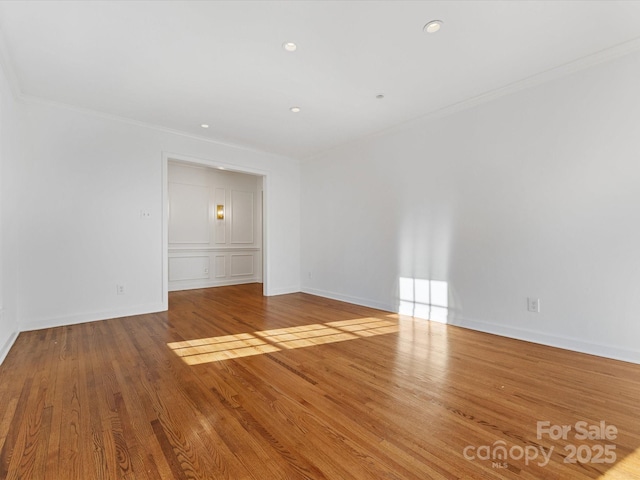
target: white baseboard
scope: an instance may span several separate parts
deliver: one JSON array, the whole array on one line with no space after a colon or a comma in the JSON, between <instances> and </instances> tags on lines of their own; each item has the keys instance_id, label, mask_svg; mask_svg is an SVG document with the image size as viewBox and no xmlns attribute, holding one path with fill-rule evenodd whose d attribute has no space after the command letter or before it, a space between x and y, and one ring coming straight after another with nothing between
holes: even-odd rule
<instances>
[{"instance_id":1,"label":"white baseboard","mask_svg":"<svg viewBox=\"0 0 640 480\"><path fill-rule=\"evenodd\" d=\"M99 312L86 313L69 316L54 317L22 321L22 331L29 331L77 324L110 319L166 311L168 307L163 303L156 303L152 304L131 307Z\"/></svg>"},{"instance_id":2,"label":"white baseboard","mask_svg":"<svg viewBox=\"0 0 640 480\"><path fill-rule=\"evenodd\" d=\"M447 324L491 334L530 342L588 354L632 363L640 364L640 350L632 350L610 345L594 343L579 339L508 326L495 323L466 318L461 316L454 316L450 314ZM314 295L391 312L397 311L397 307L372 300L355 297L313 288L303 287L302 292Z\"/></svg>"},{"instance_id":3,"label":"white baseboard","mask_svg":"<svg viewBox=\"0 0 640 480\"><path fill-rule=\"evenodd\" d=\"M0 365L1 365L18 337L19 333L20 332L13 332L5 342L0 348Z\"/></svg>"},{"instance_id":4,"label":"white baseboard","mask_svg":"<svg viewBox=\"0 0 640 480\"><path fill-rule=\"evenodd\" d=\"M260 283L260 279L256 277L252 278L238 280L208 281L197 280L199 281L172 282L167 289L171 292L176 291L194 290L195 289L211 288L223 286L228 286L241 284Z\"/></svg>"},{"instance_id":5,"label":"white baseboard","mask_svg":"<svg viewBox=\"0 0 640 480\"><path fill-rule=\"evenodd\" d=\"M341 294L334 292L318 289L303 287L302 292L314 295L332 299L354 304L368 307L390 312L394 312L396 310L392 306L384 303L362 298Z\"/></svg>"},{"instance_id":6,"label":"white baseboard","mask_svg":"<svg viewBox=\"0 0 640 480\"><path fill-rule=\"evenodd\" d=\"M218 281L213 281L205 283L197 282L187 283L180 285L174 285L169 287L169 291L179 291L218 287L254 283L262 283L261 279L255 278L250 279ZM292 286L288 287L285 287L273 289L269 289L265 296L274 296L301 292L299 286Z\"/></svg>"},{"instance_id":7,"label":"white baseboard","mask_svg":"<svg viewBox=\"0 0 640 480\"><path fill-rule=\"evenodd\" d=\"M472 319L458 316L459 317L449 318L448 324L496 335L564 349L597 356L639 364L640 364L640 350L631 350L611 345L594 343L580 339L558 335L548 334L541 332Z\"/></svg>"},{"instance_id":8,"label":"white baseboard","mask_svg":"<svg viewBox=\"0 0 640 480\"><path fill-rule=\"evenodd\" d=\"M266 296L275 296L289 294L294 293L298 293L301 291L299 286L289 286L291 287L286 287L271 289L270 288L266 294Z\"/></svg>"},{"instance_id":9,"label":"white baseboard","mask_svg":"<svg viewBox=\"0 0 640 480\"><path fill-rule=\"evenodd\" d=\"M501 336L579 352L633 363L640 364L640 350L633 350L611 345L594 343L579 339L564 336L556 335L458 316L450 315L447 323L451 325ZM163 302L142 306L68 316L24 321L22 331L29 331L121 317L166 311L167 307ZM394 307L380 302L324 290L305 287L301 291L305 293L390 312L394 312ZM18 332L14 332L0 349L0 365L4 359L18 336ZM272 296L300 292L299 287L290 287L272 290L267 295Z\"/></svg>"}]
</instances>

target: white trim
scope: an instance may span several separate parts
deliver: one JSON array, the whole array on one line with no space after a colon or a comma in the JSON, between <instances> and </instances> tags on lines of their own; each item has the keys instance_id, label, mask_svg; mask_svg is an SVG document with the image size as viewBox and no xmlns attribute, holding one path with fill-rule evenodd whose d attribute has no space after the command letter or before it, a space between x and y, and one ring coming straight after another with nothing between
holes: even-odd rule
<instances>
[{"instance_id":1,"label":"white trim","mask_svg":"<svg viewBox=\"0 0 640 480\"><path fill-rule=\"evenodd\" d=\"M97 312L86 313L67 316L43 318L32 320L23 320L22 325L22 331L29 331L91 322L147 314L167 311L164 303L155 303L153 304L145 305L134 307L121 308L113 310Z\"/></svg>"},{"instance_id":2,"label":"white trim","mask_svg":"<svg viewBox=\"0 0 640 480\"><path fill-rule=\"evenodd\" d=\"M448 105L397 124L307 156L302 158L301 162L313 161L324 157L331 152L338 152L348 148L376 138L404 131L423 121L430 121L443 118L451 115L520 91L525 90L558 79L565 77L582 70L604 63L640 50L640 38L631 40L563 64L545 71L524 78L464 100Z\"/></svg>"},{"instance_id":3,"label":"white trim","mask_svg":"<svg viewBox=\"0 0 640 480\"><path fill-rule=\"evenodd\" d=\"M175 292L189 290L204 289L243 284L260 283L259 279L255 277L250 278L229 280L213 280L208 282L184 280L185 281L174 281L174 286L168 291Z\"/></svg>"},{"instance_id":4,"label":"white trim","mask_svg":"<svg viewBox=\"0 0 640 480\"><path fill-rule=\"evenodd\" d=\"M261 273L263 285L263 296L268 296L270 295L268 287L271 283L268 277L270 270L270 256L266 254L270 251L268 237L269 226L268 217L269 194L270 176L266 174L262 176L262 197L261 205L262 211L261 215L262 223L262 231L261 236L262 246L262 269Z\"/></svg>"},{"instance_id":5,"label":"white trim","mask_svg":"<svg viewBox=\"0 0 640 480\"><path fill-rule=\"evenodd\" d=\"M168 191L168 163L167 158L163 152L161 158L161 190L162 194L161 199L161 209L162 213L161 220L161 242L162 246L161 253L161 300L165 310L168 310L168 295L169 277L168 260L169 256L168 247L169 244L168 239L169 202Z\"/></svg>"},{"instance_id":6,"label":"white trim","mask_svg":"<svg viewBox=\"0 0 640 480\"><path fill-rule=\"evenodd\" d=\"M254 251L258 251L261 249L258 247L169 247L169 254L178 254L194 252L241 252Z\"/></svg>"},{"instance_id":7,"label":"white trim","mask_svg":"<svg viewBox=\"0 0 640 480\"><path fill-rule=\"evenodd\" d=\"M1 366L5 359L19 335L19 332L13 332L9 337L4 344L0 349L0 364Z\"/></svg>"},{"instance_id":8,"label":"white trim","mask_svg":"<svg viewBox=\"0 0 640 480\"><path fill-rule=\"evenodd\" d=\"M262 218L263 226L263 249L262 254L263 268L262 272L263 288L263 295L268 296L268 276L269 252L267 243L268 231L268 209L269 185L271 173L267 170L230 164L217 159L197 157L172 152L162 151L162 198L161 202L163 210L162 233L162 278L163 300L166 299L168 309L168 293L169 289L168 266L169 251L168 232L168 211L169 207L168 188L168 165L170 161L181 163L189 163L212 168L222 168L226 171L253 175L262 177L263 185L263 214Z\"/></svg>"},{"instance_id":9,"label":"white trim","mask_svg":"<svg viewBox=\"0 0 640 480\"><path fill-rule=\"evenodd\" d=\"M78 113L111 120L158 131L187 138L215 144L227 147L256 153L288 158L293 158L277 152L263 149L247 144L235 143L179 130L114 114L98 110L48 99L29 94L21 93L17 97L25 103L29 103L70 110Z\"/></svg>"},{"instance_id":10,"label":"white trim","mask_svg":"<svg viewBox=\"0 0 640 480\"><path fill-rule=\"evenodd\" d=\"M294 156L249 145L216 139L109 113L98 110L51 100L22 92L2 33L0 29L0 64L6 75L12 92L16 98L26 103L34 103L61 108L142 127L197 140L252 152L308 161L323 157L328 153L374 138L398 131L402 131L423 120L441 118L486 102L535 86L620 57L640 50L640 38L630 40L569 62L462 101L449 105L387 128L320 151L304 157Z\"/></svg>"},{"instance_id":11,"label":"white trim","mask_svg":"<svg viewBox=\"0 0 640 480\"><path fill-rule=\"evenodd\" d=\"M552 335L537 331L466 318L460 315L456 316L450 311L448 319L445 323L449 325L500 336L563 349L603 357L623 361L640 364L640 350L626 349L611 345L594 343L575 338L558 335ZM375 301L312 288L303 288L302 292L323 297L391 312L397 312L397 307Z\"/></svg>"},{"instance_id":12,"label":"white trim","mask_svg":"<svg viewBox=\"0 0 640 480\"><path fill-rule=\"evenodd\" d=\"M229 271L231 277L245 277L249 275L255 275L254 268L253 269L254 263L254 255L246 253L231 253L229 256L230 262L230 266ZM252 260L251 265L251 273L241 273L233 274L233 257L251 257Z\"/></svg>"},{"instance_id":13,"label":"white trim","mask_svg":"<svg viewBox=\"0 0 640 480\"><path fill-rule=\"evenodd\" d=\"M210 158L196 157L184 154L166 151L163 151L163 157L166 161L173 160L173 163L189 163L216 169L221 167L226 171L249 174L267 177L271 172L267 170L230 164L223 161L218 158ZM259 152L264 154L266 152Z\"/></svg>"},{"instance_id":14,"label":"white trim","mask_svg":"<svg viewBox=\"0 0 640 480\"><path fill-rule=\"evenodd\" d=\"M340 293L311 288L302 288L301 292L345 302L377 309L390 312L396 311L397 309L384 303L363 298L340 294Z\"/></svg>"},{"instance_id":15,"label":"white trim","mask_svg":"<svg viewBox=\"0 0 640 480\"><path fill-rule=\"evenodd\" d=\"M489 322L450 315L447 324L491 334L534 343L578 352L633 363L640 364L640 350L632 350L610 345L590 342L575 338L558 335L552 335L541 332Z\"/></svg>"},{"instance_id":16,"label":"white trim","mask_svg":"<svg viewBox=\"0 0 640 480\"><path fill-rule=\"evenodd\" d=\"M289 294L296 293L300 293L300 288L297 286L288 286L290 287L285 287L274 289L269 290L264 292L264 296L276 296Z\"/></svg>"}]
</instances>

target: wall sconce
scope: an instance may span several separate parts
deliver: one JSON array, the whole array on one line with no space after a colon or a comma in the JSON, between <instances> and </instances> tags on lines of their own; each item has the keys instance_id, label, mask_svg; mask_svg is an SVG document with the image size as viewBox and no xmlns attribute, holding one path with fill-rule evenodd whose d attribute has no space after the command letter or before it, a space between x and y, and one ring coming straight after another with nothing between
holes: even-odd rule
<instances>
[{"instance_id":1,"label":"wall sconce","mask_svg":"<svg viewBox=\"0 0 640 480\"><path fill-rule=\"evenodd\" d=\"M223 220L224 218L224 205L217 205L216 212L216 216L218 220Z\"/></svg>"}]
</instances>

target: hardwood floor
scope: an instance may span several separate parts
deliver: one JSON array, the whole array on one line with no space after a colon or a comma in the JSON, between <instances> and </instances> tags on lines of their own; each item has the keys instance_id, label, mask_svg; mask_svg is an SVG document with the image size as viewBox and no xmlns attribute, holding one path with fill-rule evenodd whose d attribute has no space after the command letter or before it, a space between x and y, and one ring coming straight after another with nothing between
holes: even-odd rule
<instances>
[{"instance_id":1,"label":"hardwood floor","mask_svg":"<svg viewBox=\"0 0 640 480\"><path fill-rule=\"evenodd\" d=\"M0 369L0 478L101 479L379 479L500 478L529 479L640 478L640 366L498 337L303 294L264 298L258 284L171 293L169 312L22 333ZM606 421L605 433L616 439L578 440L582 420L593 431ZM571 425L565 439L552 439L556 426ZM538 421L548 421L547 430L538 433Z\"/></svg>"}]
</instances>

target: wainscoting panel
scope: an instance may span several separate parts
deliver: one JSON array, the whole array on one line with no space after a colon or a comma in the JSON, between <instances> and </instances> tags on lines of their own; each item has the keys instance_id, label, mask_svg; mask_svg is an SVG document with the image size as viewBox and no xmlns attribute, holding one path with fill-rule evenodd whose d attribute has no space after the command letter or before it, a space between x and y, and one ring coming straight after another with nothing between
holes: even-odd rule
<instances>
[{"instance_id":1,"label":"wainscoting panel","mask_svg":"<svg viewBox=\"0 0 640 480\"><path fill-rule=\"evenodd\" d=\"M256 282L262 282L263 269L262 236L262 179L255 176L170 162L168 167L169 205L169 274L168 291L175 291ZM217 205L223 205L224 219L217 219Z\"/></svg>"},{"instance_id":2,"label":"wainscoting panel","mask_svg":"<svg viewBox=\"0 0 640 480\"><path fill-rule=\"evenodd\" d=\"M194 280L209 279L209 256L184 256L182 257L177 257L169 258L169 281L175 281Z\"/></svg>"},{"instance_id":3,"label":"wainscoting panel","mask_svg":"<svg viewBox=\"0 0 640 480\"><path fill-rule=\"evenodd\" d=\"M215 267L214 269L215 273L215 278L226 278L226 255L215 255L214 263Z\"/></svg>"},{"instance_id":4,"label":"wainscoting panel","mask_svg":"<svg viewBox=\"0 0 640 480\"><path fill-rule=\"evenodd\" d=\"M231 277L246 276L253 275L254 271L253 265L254 263L254 254L231 254Z\"/></svg>"},{"instance_id":5,"label":"wainscoting panel","mask_svg":"<svg viewBox=\"0 0 640 480\"><path fill-rule=\"evenodd\" d=\"M260 249L256 247L182 247L169 249L169 291L175 291L245 283L261 282L261 263L262 259ZM213 270L208 270L210 265Z\"/></svg>"}]
</instances>

